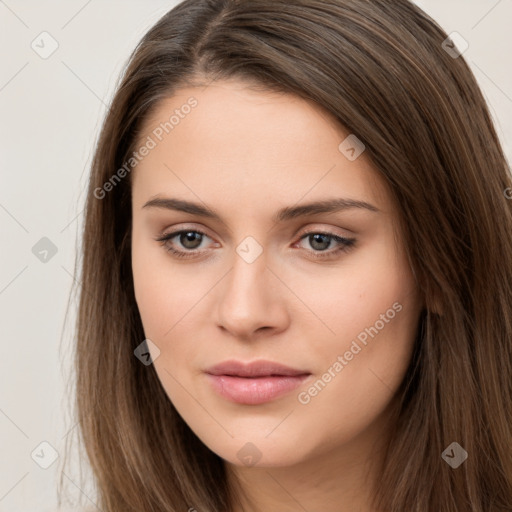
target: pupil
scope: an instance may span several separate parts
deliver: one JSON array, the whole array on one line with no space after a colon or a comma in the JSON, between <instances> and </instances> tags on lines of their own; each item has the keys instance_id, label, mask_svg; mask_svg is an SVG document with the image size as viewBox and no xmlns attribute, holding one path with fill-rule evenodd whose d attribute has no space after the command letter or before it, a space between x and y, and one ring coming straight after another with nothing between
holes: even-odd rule
<instances>
[{"instance_id":1,"label":"pupil","mask_svg":"<svg viewBox=\"0 0 512 512\"><path fill-rule=\"evenodd\" d=\"M313 234L315 235L310 235L310 242L312 247L320 250L324 250L328 248L330 240L329 239L329 235L321 234ZM316 246L317 242L319 242L321 246L321 247ZM322 244L322 238L323 240L323 247Z\"/></svg>"},{"instance_id":2,"label":"pupil","mask_svg":"<svg viewBox=\"0 0 512 512\"><path fill-rule=\"evenodd\" d=\"M190 249L193 249L200 245L201 240L200 239L202 235L199 233L191 232L181 233L180 242L184 245L182 246L186 247ZM198 242L199 243L194 243L194 242Z\"/></svg>"}]
</instances>

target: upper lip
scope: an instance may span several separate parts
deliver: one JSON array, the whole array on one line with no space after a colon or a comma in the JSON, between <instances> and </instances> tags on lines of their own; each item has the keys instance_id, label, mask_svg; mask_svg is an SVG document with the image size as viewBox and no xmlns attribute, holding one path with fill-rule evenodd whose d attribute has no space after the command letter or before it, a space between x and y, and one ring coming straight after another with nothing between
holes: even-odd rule
<instances>
[{"instance_id":1,"label":"upper lip","mask_svg":"<svg viewBox=\"0 0 512 512\"><path fill-rule=\"evenodd\" d=\"M245 363L241 361L229 360L220 363L207 369L206 373L213 375L224 375L244 377L282 376L288 376L309 375L310 372L293 368L267 360L262 360Z\"/></svg>"}]
</instances>

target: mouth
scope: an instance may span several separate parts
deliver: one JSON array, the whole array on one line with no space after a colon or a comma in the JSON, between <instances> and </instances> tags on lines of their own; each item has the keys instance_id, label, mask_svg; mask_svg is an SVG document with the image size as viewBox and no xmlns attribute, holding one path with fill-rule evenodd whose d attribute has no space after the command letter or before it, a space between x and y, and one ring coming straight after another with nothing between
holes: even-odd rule
<instances>
[{"instance_id":1,"label":"mouth","mask_svg":"<svg viewBox=\"0 0 512 512\"><path fill-rule=\"evenodd\" d=\"M248 364L237 361L227 361L208 369L205 373L213 389L226 399L239 404L252 405L263 404L288 393L300 386L312 373L308 371L293 368L269 361L256 361Z\"/></svg>"}]
</instances>

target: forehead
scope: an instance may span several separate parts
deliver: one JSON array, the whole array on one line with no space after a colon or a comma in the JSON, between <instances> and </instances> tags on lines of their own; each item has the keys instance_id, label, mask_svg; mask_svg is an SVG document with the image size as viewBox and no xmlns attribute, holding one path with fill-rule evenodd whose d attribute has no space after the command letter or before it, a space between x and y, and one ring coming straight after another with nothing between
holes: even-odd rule
<instances>
[{"instance_id":1,"label":"forehead","mask_svg":"<svg viewBox=\"0 0 512 512\"><path fill-rule=\"evenodd\" d=\"M328 193L331 197L342 195L377 203L386 210L387 195L383 181L364 152L352 162L343 151L343 143L351 134L335 120L331 114L313 102L304 100L295 95L250 89L246 83L234 81L214 82L206 87L189 87L178 90L174 95L161 101L142 127L137 148L151 139L153 147L134 169L134 196L175 193L176 187L190 197L191 192L200 197L239 201L255 206L268 203L270 196L280 202L298 202L302 198L315 199Z\"/></svg>"}]
</instances>

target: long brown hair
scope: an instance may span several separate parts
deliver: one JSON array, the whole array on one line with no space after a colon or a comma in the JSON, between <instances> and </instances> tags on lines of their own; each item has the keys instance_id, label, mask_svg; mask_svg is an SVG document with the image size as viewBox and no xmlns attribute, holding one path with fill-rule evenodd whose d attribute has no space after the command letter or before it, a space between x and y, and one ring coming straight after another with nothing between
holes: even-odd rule
<instances>
[{"instance_id":1,"label":"long brown hair","mask_svg":"<svg viewBox=\"0 0 512 512\"><path fill-rule=\"evenodd\" d=\"M140 42L129 60L103 125L93 159L86 205L81 258L77 263L81 285L77 329L76 362L77 421L97 491L98 507L105 512L230 511L236 496L228 486L223 460L206 447L183 421L164 392L153 366L142 365L133 351L145 338L134 295L130 256L131 216L130 173L112 180L134 152L142 124L161 101L186 84L205 84L216 79L240 78L265 88L300 95L326 109L351 133L364 142L367 154L389 186L397 205L405 248L426 305L421 315L411 363L400 391L396 426L375 495L375 506L388 512L512 511L512 201L511 174L482 94L464 58L445 51L447 34L427 15L407 0L186 0L164 15ZM440 455L455 440L469 453L466 461L455 470Z\"/></svg>"}]
</instances>

